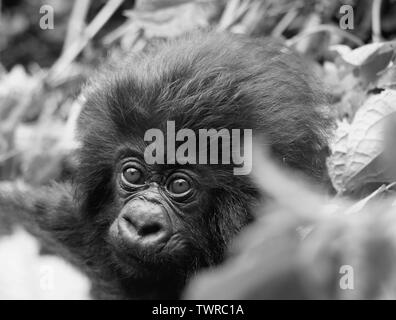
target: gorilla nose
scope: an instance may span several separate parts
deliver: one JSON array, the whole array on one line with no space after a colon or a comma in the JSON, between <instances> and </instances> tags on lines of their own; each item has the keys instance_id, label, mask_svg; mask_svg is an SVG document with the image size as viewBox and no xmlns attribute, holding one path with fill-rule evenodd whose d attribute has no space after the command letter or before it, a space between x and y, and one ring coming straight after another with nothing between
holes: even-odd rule
<instances>
[{"instance_id":1,"label":"gorilla nose","mask_svg":"<svg viewBox=\"0 0 396 320\"><path fill-rule=\"evenodd\" d=\"M135 201L133 205L129 206L125 212L123 213L119 222L119 228L123 238L130 244L134 245L138 244L144 247L149 247L164 243L168 240L171 234L171 229L169 219L163 207L157 204L151 203L147 203L144 201Z\"/></svg>"}]
</instances>

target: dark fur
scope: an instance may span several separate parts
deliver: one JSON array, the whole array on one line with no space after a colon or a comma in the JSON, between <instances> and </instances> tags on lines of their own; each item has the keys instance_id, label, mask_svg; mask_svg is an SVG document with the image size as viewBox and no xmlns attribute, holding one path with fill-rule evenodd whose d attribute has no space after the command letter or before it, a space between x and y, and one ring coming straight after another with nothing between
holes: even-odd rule
<instances>
[{"instance_id":1,"label":"dark fur","mask_svg":"<svg viewBox=\"0 0 396 320\"><path fill-rule=\"evenodd\" d=\"M148 276L115 258L113 247L107 241L108 227L122 209L115 185L116 156L123 149L133 147L143 150L145 146L143 140L144 132L151 128L165 129L166 120L175 120L177 128L253 129L255 135L264 135L276 158L318 180L322 179L325 165L326 132L330 122L316 109L324 103L324 98L303 61L288 49L272 42L233 35L199 33L165 43L143 55L133 55L110 67L92 80L86 90L87 101L79 122L79 135L81 142L78 176L75 191L76 196L72 199L69 187L56 186L38 193L32 190L0 192L0 208L14 210L17 202L30 230L32 219L39 223L34 232L45 239L86 272L92 280L94 296L100 298L173 298L178 297L186 279L199 268L219 263L231 238L252 219L249 208L258 194L247 176L234 176L228 168L220 166L195 166L200 183L200 194L193 211L182 217L185 232L173 246L185 246L186 254L175 256L161 264L155 261L160 268L148 267ZM173 248L168 248L169 257Z\"/></svg>"}]
</instances>

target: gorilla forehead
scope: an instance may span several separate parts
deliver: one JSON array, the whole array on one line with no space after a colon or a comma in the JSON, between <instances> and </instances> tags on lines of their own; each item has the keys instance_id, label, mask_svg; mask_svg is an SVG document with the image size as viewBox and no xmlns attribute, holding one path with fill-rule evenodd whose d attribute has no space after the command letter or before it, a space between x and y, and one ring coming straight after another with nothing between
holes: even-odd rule
<instances>
[{"instance_id":1,"label":"gorilla forehead","mask_svg":"<svg viewBox=\"0 0 396 320\"><path fill-rule=\"evenodd\" d=\"M253 128L257 119L257 102L272 108L274 101L267 99L283 86L287 95L299 88L286 88L288 82L280 83L276 79L280 69L289 69L290 77L294 76L291 69L278 58L280 52L273 49L267 49L264 41L262 48L247 39L229 35L205 34L173 41L150 50L143 55L133 55L126 57L124 63L115 68L110 64L107 69L92 82L87 96L88 102L84 111L85 119L90 119L89 113L96 113L96 118L100 117L115 124L123 132L129 129L143 131L149 129L145 124L150 124L150 128L160 127L168 120L175 120L177 126L194 129L203 128ZM304 86L303 75L299 75L299 86ZM310 92L302 89L300 92Z\"/></svg>"}]
</instances>

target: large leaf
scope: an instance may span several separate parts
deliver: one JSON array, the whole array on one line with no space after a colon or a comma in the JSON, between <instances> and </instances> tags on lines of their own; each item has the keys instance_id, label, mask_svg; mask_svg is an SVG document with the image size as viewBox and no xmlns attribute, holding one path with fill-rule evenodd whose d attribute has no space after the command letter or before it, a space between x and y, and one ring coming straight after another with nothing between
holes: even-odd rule
<instances>
[{"instance_id":1,"label":"large leaf","mask_svg":"<svg viewBox=\"0 0 396 320\"><path fill-rule=\"evenodd\" d=\"M352 191L362 186L367 183L376 182L389 182L381 158L383 151L384 134L386 121L396 110L396 90L385 90L380 95L371 96L357 112L351 126L345 124L339 127L332 145L332 155L328 161L329 173L335 188L341 193L348 191Z\"/></svg>"}]
</instances>

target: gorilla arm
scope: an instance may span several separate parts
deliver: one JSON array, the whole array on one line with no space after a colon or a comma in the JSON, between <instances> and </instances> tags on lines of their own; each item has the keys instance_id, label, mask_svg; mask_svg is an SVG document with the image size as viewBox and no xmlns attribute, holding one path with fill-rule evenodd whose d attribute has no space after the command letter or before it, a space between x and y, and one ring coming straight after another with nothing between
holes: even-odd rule
<instances>
[{"instance_id":1,"label":"gorilla arm","mask_svg":"<svg viewBox=\"0 0 396 320\"><path fill-rule=\"evenodd\" d=\"M41 187L33 187L20 182L0 182L0 221L7 219L22 225L31 233L40 239L47 248L56 248L56 252L68 256L72 253L82 255L82 250L78 241L82 238L77 236L80 223L77 217L78 211L73 199L73 190L70 185L62 184L55 184L51 186Z\"/></svg>"}]
</instances>

